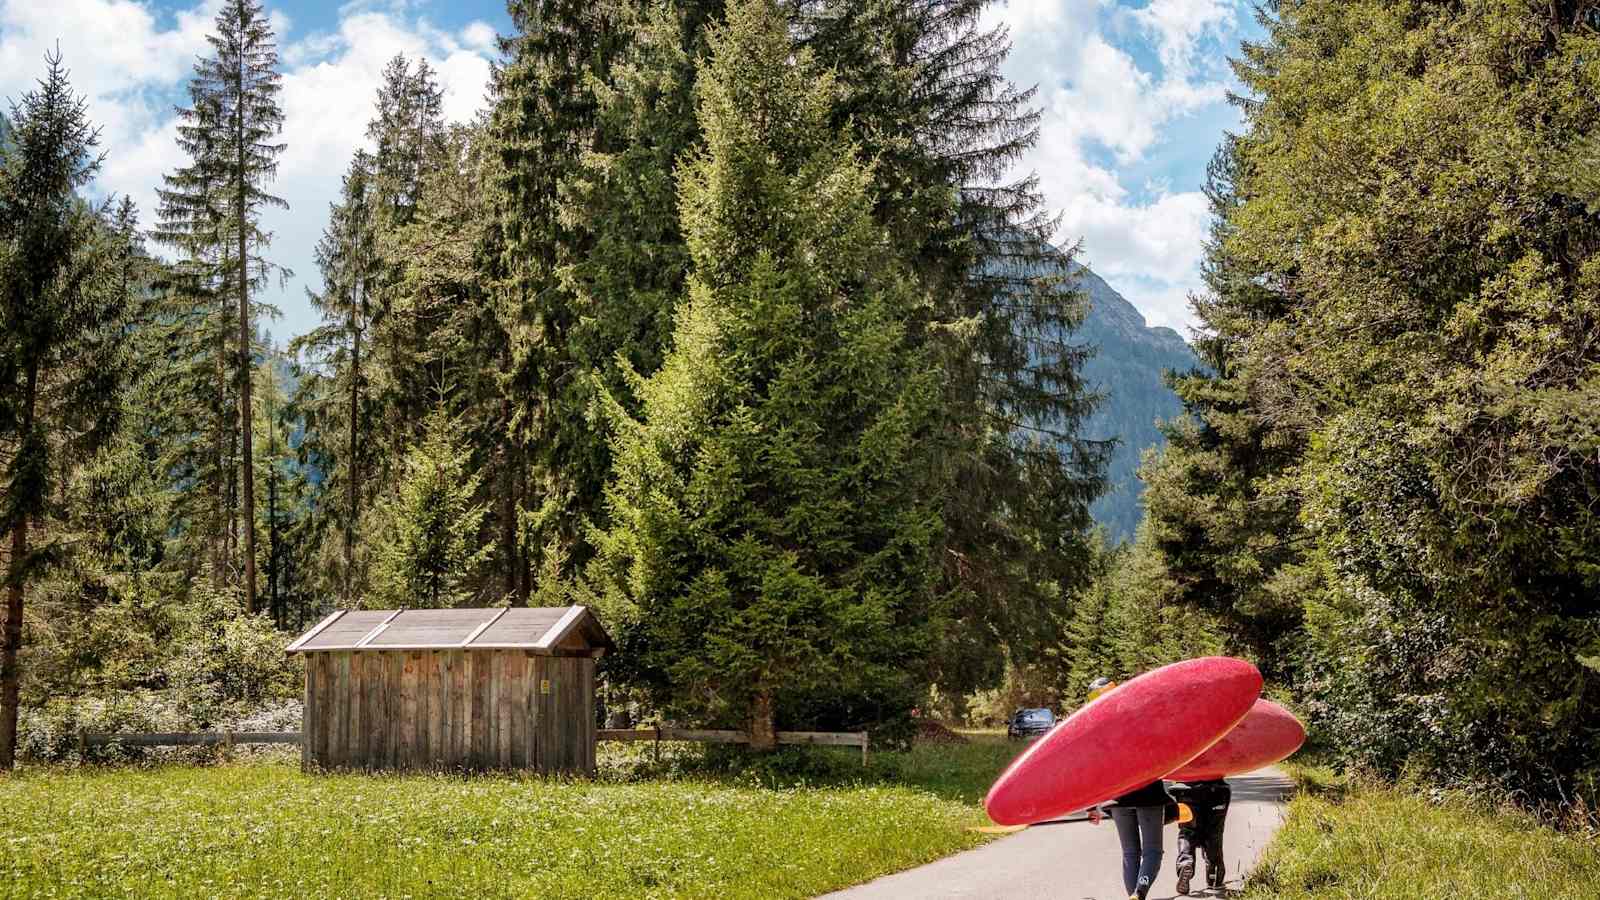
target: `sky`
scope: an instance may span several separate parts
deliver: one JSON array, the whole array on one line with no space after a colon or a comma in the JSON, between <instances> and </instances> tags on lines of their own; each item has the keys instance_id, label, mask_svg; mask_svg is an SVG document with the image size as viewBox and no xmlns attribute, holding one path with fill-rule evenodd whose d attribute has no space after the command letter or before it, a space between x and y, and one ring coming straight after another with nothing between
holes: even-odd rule
<instances>
[{"instance_id":1,"label":"sky","mask_svg":"<svg viewBox=\"0 0 1600 900\"><path fill-rule=\"evenodd\" d=\"M1207 163L1224 132L1240 123L1225 95L1237 87L1226 61L1256 30L1249 0L1012 0L989 7L987 21L1009 28L1014 46L1004 72L1019 85L1037 85L1036 104L1042 112L1040 140L1017 168L1038 173L1048 206L1060 215L1057 243L1080 245L1080 259L1136 305L1151 324L1173 327L1186 335L1194 322L1187 296L1197 289L1208 215L1201 188ZM281 291L275 283L263 298L281 312L267 327L279 344L319 323L305 291L320 284L312 253L351 156L362 145L383 65L397 53L426 57L439 73L447 119L467 120L483 105L498 34L511 30L503 0L267 0L282 58L286 149L272 190L290 203L288 211L269 211L264 224L275 236L267 256L295 273ZM44 52L59 45L76 90L85 95L107 157L94 189L95 195L128 194L138 203L146 227L153 223L160 177L185 162L176 145L174 112L222 0L0 0L0 99L15 100L41 76Z\"/></svg>"}]
</instances>

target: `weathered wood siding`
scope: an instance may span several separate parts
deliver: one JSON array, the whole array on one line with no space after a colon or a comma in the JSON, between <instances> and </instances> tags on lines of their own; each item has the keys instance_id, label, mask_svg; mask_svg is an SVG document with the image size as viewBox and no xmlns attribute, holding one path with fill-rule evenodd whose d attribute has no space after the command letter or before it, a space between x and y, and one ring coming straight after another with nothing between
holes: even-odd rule
<instances>
[{"instance_id":1,"label":"weathered wood siding","mask_svg":"<svg viewBox=\"0 0 1600 900\"><path fill-rule=\"evenodd\" d=\"M538 654L524 650L433 650L387 651L359 650L307 653L302 759L306 767L416 770L437 769L511 769L589 774L594 771L597 733L594 720L595 660L587 656Z\"/></svg>"}]
</instances>

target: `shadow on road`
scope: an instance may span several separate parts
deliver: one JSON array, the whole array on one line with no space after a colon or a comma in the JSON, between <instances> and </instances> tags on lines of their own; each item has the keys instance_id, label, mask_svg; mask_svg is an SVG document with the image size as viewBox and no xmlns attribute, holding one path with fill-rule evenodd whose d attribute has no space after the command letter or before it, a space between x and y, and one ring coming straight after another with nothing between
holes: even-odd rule
<instances>
[{"instance_id":1,"label":"shadow on road","mask_svg":"<svg viewBox=\"0 0 1600 900\"><path fill-rule=\"evenodd\" d=\"M1294 793L1293 782L1278 776L1263 774L1228 777L1227 781L1232 790L1232 802L1279 802L1288 800Z\"/></svg>"}]
</instances>

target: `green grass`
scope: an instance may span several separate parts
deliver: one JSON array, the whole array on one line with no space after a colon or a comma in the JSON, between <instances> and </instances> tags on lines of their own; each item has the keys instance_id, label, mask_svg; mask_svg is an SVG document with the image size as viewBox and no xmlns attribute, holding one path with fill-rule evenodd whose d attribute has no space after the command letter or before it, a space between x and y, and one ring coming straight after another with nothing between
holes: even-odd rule
<instances>
[{"instance_id":1,"label":"green grass","mask_svg":"<svg viewBox=\"0 0 1600 900\"><path fill-rule=\"evenodd\" d=\"M1304 789L1289 805L1287 821L1249 881L1246 898L1287 898L1291 900L1403 900L1480 898L1498 900L1562 898L1600 898L1600 840L1591 831L1557 831L1520 812L1492 806L1461 795L1441 795L1432 799L1413 789L1345 780L1324 766L1287 766Z\"/></svg>"},{"instance_id":2,"label":"green grass","mask_svg":"<svg viewBox=\"0 0 1600 900\"><path fill-rule=\"evenodd\" d=\"M287 759L207 765L25 770L0 781L0 895L23 897L306 897L803 897L867 880L982 842L968 827L986 821L976 801L1016 748L977 742L966 746L920 746L911 752L877 754L866 773L848 754L818 750L733 774L697 774L697 754L670 753L661 765L645 764L637 749L618 748L595 782L503 776L304 775Z\"/></svg>"}]
</instances>

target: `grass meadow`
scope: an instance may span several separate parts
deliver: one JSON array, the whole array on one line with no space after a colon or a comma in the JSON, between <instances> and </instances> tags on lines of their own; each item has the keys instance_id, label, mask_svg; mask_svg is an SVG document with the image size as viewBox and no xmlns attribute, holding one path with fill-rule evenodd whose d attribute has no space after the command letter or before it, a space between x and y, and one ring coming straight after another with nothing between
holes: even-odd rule
<instances>
[{"instance_id":1,"label":"grass meadow","mask_svg":"<svg viewBox=\"0 0 1600 900\"><path fill-rule=\"evenodd\" d=\"M1287 766L1303 789L1289 805L1287 820L1249 881L1245 899L1322 900L1576 900L1600 897L1600 834L1581 823L1560 831L1519 810L1462 794L1428 792L1416 787L1346 779L1321 766Z\"/></svg>"},{"instance_id":2,"label":"grass meadow","mask_svg":"<svg viewBox=\"0 0 1600 900\"><path fill-rule=\"evenodd\" d=\"M986 821L977 801L1017 747L980 740L966 745L919 745L909 752L876 754L869 769L847 752L820 750L788 753L762 767L719 772L697 749L672 751L659 763L641 747L605 747L600 777L592 781L509 776L301 774L295 757L283 755L207 765L169 764L23 770L0 782L6 826L0 834L0 894L19 897L679 897L764 898L812 896L937 858L986 839L968 828Z\"/></svg>"}]
</instances>

